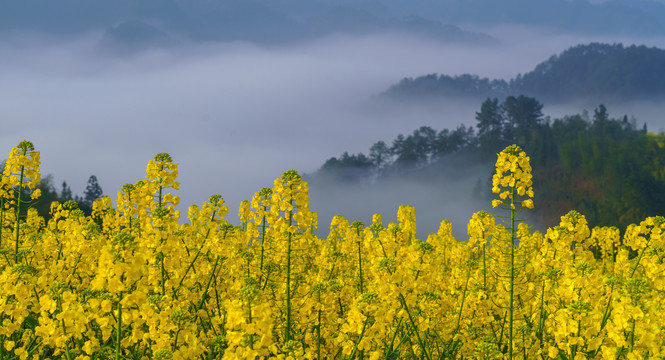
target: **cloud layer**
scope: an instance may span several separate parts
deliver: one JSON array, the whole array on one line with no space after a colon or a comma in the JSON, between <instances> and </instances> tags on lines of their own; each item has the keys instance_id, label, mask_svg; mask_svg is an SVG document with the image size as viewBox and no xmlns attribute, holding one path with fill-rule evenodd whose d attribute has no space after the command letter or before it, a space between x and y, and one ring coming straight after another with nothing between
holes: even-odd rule
<instances>
[{"instance_id":1,"label":"cloud layer","mask_svg":"<svg viewBox=\"0 0 665 360\"><path fill-rule=\"evenodd\" d=\"M437 72L451 74L472 73L487 77L509 78L526 71L551 55L584 40L565 36L549 36L548 40L524 33L524 29L494 29L493 34L504 41L504 45L484 47L446 45L416 38L399 36L335 37L284 47L259 47L242 43L212 44L193 44L166 51L151 51L129 56L103 56L94 49L100 34L74 39L25 34L0 37L0 115L4 123L0 143L6 153L22 139L31 140L42 153L42 172L55 174L57 185L66 179L75 193L82 193L89 175L96 174L105 193L114 197L124 183L133 183L144 177L146 162L159 152L168 152L180 166L181 196L183 204L200 204L212 194L219 193L229 202L233 220L239 203L291 168L304 172L313 172L328 158L344 152L366 152L370 145L379 140L389 141L399 133L409 133L423 124L438 129L457 127L461 122L471 126L480 104L454 102L415 106L376 103L370 98L403 77ZM326 205L313 203L313 210ZM547 104L543 112L550 114Z\"/></svg>"}]
</instances>

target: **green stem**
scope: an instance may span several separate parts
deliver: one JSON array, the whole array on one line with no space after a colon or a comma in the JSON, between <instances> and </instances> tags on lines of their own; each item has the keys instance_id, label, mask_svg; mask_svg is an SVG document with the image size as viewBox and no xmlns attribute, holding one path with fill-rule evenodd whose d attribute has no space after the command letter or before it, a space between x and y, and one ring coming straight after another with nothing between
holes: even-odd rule
<instances>
[{"instance_id":1,"label":"green stem","mask_svg":"<svg viewBox=\"0 0 665 360\"><path fill-rule=\"evenodd\" d=\"M526 345L526 341L525 336L526 335L522 334L522 344L523 356L523 360L528 360Z\"/></svg>"},{"instance_id":2,"label":"green stem","mask_svg":"<svg viewBox=\"0 0 665 360\"><path fill-rule=\"evenodd\" d=\"M115 358L116 360L120 360L121 356L121 350L120 352L121 347L122 331L122 306L121 304L122 292L120 292L117 310L118 312L118 319L117 336L115 352Z\"/></svg>"},{"instance_id":3,"label":"green stem","mask_svg":"<svg viewBox=\"0 0 665 360\"><path fill-rule=\"evenodd\" d=\"M251 297L248 297L247 303L248 311L248 323L252 323L252 312L251 301ZM250 259L248 258L246 262L247 266L247 278L250 278ZM253 339L254 338L250 337L250 348L253 348Z\"/></svg>"},{"instance_id":4,"label":"green stem","mask_svg":"<svg viewBox=\"0 0 665 360\"><path fill-rule=\"evenodd\" d=\"M467 295L469 279L470 279L470 266L467 270L467 278L466 278L464 290L462 298L456 326L452 336L451 337L451 343L452 345L452 340L455 336L459 330L460 327L463 310L465 299Z\"/></svg>"},{"instance_id":5,"label":"green stem","mask_svg":"<svg viewBox=\"0 0 665 360\"><path fill-rule=\"evenodd\" d=\"M252 322L252 311L251 300L249 297L247 301L248 313L248 323L251 324ZM250 339L249 349L253 349L254 340L253 336L250 335L249 339Z\"/></svg>"},{"instance_id":6,"label":"green stem","mask_svg":"<svg viewBox=\"0 0 665 360\"><path fill-rule=\"evenodd\" d=\"M486 254L486 248L487 244L485 239L485 243L483 245L483 289L487 290L487 273Z\"/></svg>"},{"instance_id":7,"label":"green stem","mask_svg":"<svg viewBox=\"0 0 665 360\"><path fill-rule=\"evenodd\" d=\"M645 252L649 247L649 244L650 240L649 238L645 247L640 253L637 260L636 261L635 265L631 271L629 278L632 278L643 256Z\"/></svg>"},{"instance_id":8,"label":"green stem","mask_svg":"<svg viewBox=\"0 0 665 360\"><path fill-rule=\"evenodd\" d=\"M363 284L362 265L362 258L361 245L361 241L358 241L358 252L359 272L359 286L360 294L364 293L363 292Z\"/></svg>"},{"instance_id":9,"label":"green stem","mask_svg":"<svg viewBox=\"0 0 665 360\"><path fill-rule=\"evenodd\" d=\"M337 260L337 257L335 257L331 269L329 273L328 281L330 281L332 279Z\"/></svg>"},{"instance_id":10,"label":"green stem","mask_svg":"<svg viewBox=\"0 0 665 360\"><path fill-rule=\"evenodd\" d=\"M508 312L505 312L504 315L503 319L501 324L500 331L498 339L499 339L498 344L502 343L504 334L505 324L508 314Z\"/></svg>"},{"instance_id":11,"label":"green stem","mask_svg":"<svg viewBox=\"0 0 665 360\"><path fill-rule=\"evenodd\" d=\"M262 225L261 240L261 244L260 265L260 272L262 275L264 260L264 247L266 228L266 219L265 215L263 216L262 217ZM265 205L264 208L263 206L265 212L267 208Z\"/></svg>"},{"instance_id":12,"label":"green stem","mask_svg":"<svg viewBox=\"0 0 665 360\"><path fill-rule=\"evenodd\" d=\"M165 253L164 255L162 251L161 256L160 262L161 268L161 287L162 295L165 295L165 276L166 278L164 263ZM158 208L159 210L162 206L162 200L163 186L161 185L159 186L158 201ZM159 182L161 183L162 179L160 177ZM164 239L161 239L160 242L164 242Z\"/></svg>"},{"instance_id":13,"label":"green stem","mask_svg":"<svg viewBox=\"0 0 665 360\"><path fill-rule=\"evenodd\" d=\"M369 320L369 316L368 315L363 323L363 326L360 334L354 345L354 347L351 354L350 355L349 359L354 359L356 355L358 345L363 337L366 330L367 324ZM362 355L361 358L362 360Z\"/></svg>"},{"instance_id":14,"label":"green stem","mask_svg":"<svg viewBox=\"0 0 665 360\"><path fill-rule=\"evenodd\" d=\"M216 278L216 272L218 264L220 259L217 255L216 261L213 267L210 278L209 278L207 283L204 292L201 297L201 299L196 309L194 318L193 323L196 323L196 321L198 317L198 310L200 310L203 306L205 300L207 296L207 292L214 278ZM217 304L219 308L219 298L217 298ZM221 309L218 308L218 309L221 315Z\"/></svg>"},{"instance_id":15,"label":"green stem","mask_svg":"<svg viewBox=\"0 0 665 360\"><path fill-rule=\"evenodd\" d=\"M421 272L420 270L417 270L415 276L414 281L415 283L418 279ZM422 266L424 262L424 254L421 254L420 259L420 264L418 265Z\"/></svg>"},{"instance_id":16,"label":"green stem","mask_svg":"<svg viewBox=\"0 0 665 360\"><path fill-rule=\"evenodd\" d=\"M222 314L221 301L218 290L217 289L217 285L216 276L214 276L213 279L213 285L214 285L213 289L215 293L215 297L217 310L217 313L221 318ZM214 315L214 310L213 313Z\"/></svg>"},{"instance_id":17,"label":"green stem","mask_svg":"<svg viewBox=\"0 0 665 360\"><path fill-rule=\"evenodd\" d=\"M540 312L538 328L536 335L541 342L541 349L543 345L544 324L545 324L546 317L546 313L544 307L544 300L545 284L545 280L543 280L542 289L541 291Z\"/></svg>"},{"instance_id":18,"label":"green stem","mask_svg":"<svg viewBox=\"0 0 665 360\"><path fill-rule=\"evenodd\" d=\"M0 200L0 249L2 249L2 236L4 225L5 202L5 199L3 198L1 199Z\"/></svg>"},{"instance_id":19,"label":"green stem","mask_svg":"<svg viewBox=\"0 0 665 360\"><path fill-rule=\"evenodd\" d=\"M513 360L513 338L514 316L514 295L515 261L515 241L516 237L515 220L515 202L516 190L513 185L511 197L511 215L510 220L511 232L510 255L510 272L509 317L509 360Z\"/></svg>"},{"instance_id":20,"label":"green stem","mask_svg":"<svg viewBox=\"0 0 665 360\"><path fill-rule=\"evenodd\" d=\"M432 360L430 356L427 352L427 348L423 342L420 336L420 334L416 324L409 309L403 294L400 293L399 295L402 305L406 311L412 326L417 338L419 344L421 348L423 353L428 360Z\"/></svg>"},{"instance_id":21,"label":"green stem","mask_svg":"<svg viewBox=\"0 0 665 360\"><path fill-rule=\"evenodd\" d=\"M131 235L132 232L133 218L133 217L131 214L131 210L129 213L128 226ZM131 189L128 189L127 192L127 204L131 206L132 199L131 196ZM126 216L126 213L125 214Z\"/></svg>"},{"instance_id":22,"label":"green stem","mask_svg":"<svg viewBox=\"0 0 665 360\"><path fill-rule=\"evenodd\" d=\"M73 360L69 351L69 347L65 341L65 350L66 356L68 360ZM62 310L62 305L60 296L59 293L57 299L57 304L58 310L61 314ZM63 335L67 335L66 327L64 319L61 319L61 326L63 330Z\"/></svg>"},{"instance_id":23,"label":"green stem","mask_svg":"<svg viewBox=\"0 0 665 360\"><path fill-rule=\"evenodd\" d=\"M394 333L391 339L390 345L385 355L384 360L388 360L388 356L392 354L394 350L394 343L398 332L399 332L401 324L403 320L404 319L400 317ZM398 344L398 348L401 344L403 340Z\"/></svg>"},{"instance_id":24,"label":"green stem","mask_svg":"<svg viewBox=\"0 0 665 360\"><path fill-rule=\"evenodd\" d=\"M635 332L636 320L634 319L632 319L632 324L630 336L630 341L629 352L632 352L634 346L635 338Z\"/></svg>"},{"instance_id":25,"label":"green stem","mask_svg":"<svg viewBox=\"0 0 665 360\"><path fill-rule=\"evenodd\" d=\"M265 290L267 286L270 274L271 274L271 271L268 271L266 275L265 281L263 287L262 285L262 290Z\"/></svg>"},{"instance_id":26,"label":"green stem","mask_svg":"<svg viewBox=\"0 0 665 360\"><path fill-rule=\"evenodd\" d=\"M161 279L162 277L161 285L162 295L165 295L165 273L164 258L165 256L162 252L161 254L160 260L161 264Z\"/></svg>"},{"instance_id":27,"label":"green stem","mask_svg":"<svg viewBox=\"0 0 665 360\"><path fill-rule=\"evenodd\" d=\"M388 257L383 244L378 236L375 235L374 239L378 240L379 243L382 250L383 254L385 258L389 258ZM445 252L445 249L444 250Z\"/></svg>"},{"instance_id":28,"label":"green stem","mask_svg":"<svg viewBox=\"0 0 665 360\"><path fill-rule=\"evenodd\" d=\"M317 329L317 360L321 360L321 315L322 313L320 309L318 311L318 317L317 322L318 320ZM318 302L320 305L321 301L321 290L319 290L318 293Z\"/></svg>"},{"instance_id":29,"label":"green stem","mask_svg":"<svg viewBox=\"0 0 665 360\"><path fill-rule=\"evenodd\" d=\"M208 229L204 238L203 239L202 243L194 258L190 263L188 267L182 277L177 287L174 291L174 298L177 299L177 292L181 287L185 278L189 271L193 268L194 264L201 253L205 244L205 243L208 238L210 233L210 229ZM215 213L216 215L216 210L212 212L211 220L214 219Z\"/></svg>"},{"instance_id":30,"label":"green stem","mask_svg":"<svg viewBox=\"0 0 665 360\"><path fill-rule=\"evenodd\" d=\"M59 248L57 256L55 262L58 263L61 257L62 253L62 248L63 250L64 243L60 242L59 243Z\"/></svg>"},{"instance_id":31,"label":"green stem","mask_svg":"<svg viewBox=\"0 0 665 360\"><path fill-rule=\"evenodd\" d=\"M19 263L19 236L20 212L22 200L23 193L23 189L24 173L25 169L24 166L21 166L21 170L18 187L18 197L16 205L16 211L15 234L15 263Z\"/></svg>"},{"instance_id":32,"label":"green stem","mask_svg":"<svg viewBox=\"0 0 665 360\"><path fill-rule=\"evenodd\" d=\"M28 349L28 353L27 358L32 358L33 353L37 351L41 347L42 343L35 343L37 338L36 337L32 339L30 343L26 348Z\"/></svg>"},{"instance_id":33,"label":"green stem","mask_svg":"<svg viewBox=\"0 0 665 360\"><path fill-rule=\"evenodd\" d=\"M609 298L608 297L608 302L603 318L601 322L601 326L600 331L602 331L610 317L611 309L612 297L613 293L611 292ZM612 291L613 287L613 285L611 290Z\"/></svg>"},{"instance_id":34,"label":"green stem","mask_svg":"<svg viewBox=\"0 0 665 360\"><path fill-rule=\"evenodd\" d=\"M289 230L287 237L287 254L286 284L286 317L285 338L285 342L291 341L291 325L292 327L291 318L291 284L291 246L292 234ZM292 210L289 210L288 215L289 225L289 229L292 225L292 220L293 214ZM293 202L291 198L291 204Z\"/></svg>"},{"instance_id":35,"label":"green stem","mask_svg":"<svg viewBox=\"0 0 665 360\"><path fill-rule=\"evenodd\" d=\"M577 353L577 350L579 346L579 344L576 344L571 347L571 359L574 359ZM578 320L577 322L578 328L576 336L579 337L580 337L581 329L581 320Z\"/></svg>"}]
</instances>

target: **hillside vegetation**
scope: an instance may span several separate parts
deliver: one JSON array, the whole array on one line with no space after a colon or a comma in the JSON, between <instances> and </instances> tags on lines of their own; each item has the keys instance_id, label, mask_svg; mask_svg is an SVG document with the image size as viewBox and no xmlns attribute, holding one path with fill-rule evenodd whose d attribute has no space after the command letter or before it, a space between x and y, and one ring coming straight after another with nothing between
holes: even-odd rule
<instances>
[{"instance_id":1,"label":"hillside vegetation","mask_svg":"<svg viewBox=\"0 0 665 360\"><path fill-rule=\"evenodd\" d=\"M533 215L542 225L556 224L561 213L573 208L585 214L590 224L601 226L608 225L625 226L647 216L665 213L665 137L661 134L648 133L645 126L639 126L627 117L611 118L605 106L601 105L593 111L593 115L579 114L552 119L542 114L542 105L536 98L521 96L508 96L502 103L496 98L485 100L476 114L476 127L461 126L454 129L436 130L425 125L407 135L399 134L390 144L380 140L370 147L368 155L344 153L340 156L328 159L319 170L308 177L313 188L320 186L330 186L330 178L342 183L361 182L373 184L398 178L416 178L430 182L442 182L447 174L459 174L464 168L479 164L490 164L500 150L509 144L516 143L528 152L533 160L533 170L538 196L548 206L535 209ZM478 182L478 196L489 196L487 178L469 180Z\"/></svg>"},{"instance_id":2,"label":"hillside vegetation","mask_svg":"<svg viewBox=\"0 0 665 360\"><path fill-rule=\"evenodd\" d=\"M452 76L448 75L430 74L414 78L405 78L385 91L382 95L393 98L419 99L435 97L469 97L481 99L488 97L503 97L511 95L527 94L550 102L562 102L574 100L592 100L605 101L662 98L665 94L665 50L657 48L633 45L625 47L621 44L605 44L594 43L586 45L578 45L570 48L558 55L554 55L538 65L531 71L510 80L481 78L475 75L467 74Z\"/></svg>"}]
</instances>

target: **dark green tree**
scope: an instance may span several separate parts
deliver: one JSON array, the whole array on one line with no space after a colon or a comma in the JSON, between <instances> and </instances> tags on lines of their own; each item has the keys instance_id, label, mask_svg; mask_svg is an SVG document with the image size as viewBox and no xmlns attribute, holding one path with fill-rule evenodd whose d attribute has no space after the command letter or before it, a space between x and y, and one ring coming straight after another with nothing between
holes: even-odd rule
<instances>
[{"instance_id":1,"label":"dark green tree","mask_svg":"<svg viewBox=\"0 0 665 360\"><path fill-rule=\"evenodd\" d=\"M414 140L415 152L417 153L419 165L423 165L427 164L431 160L437 135L437 132L428 126L422 126L413 132L412 136Z\"/></svg>"},{"instance_id":2,"label":"dark green tree","mask_svg":"<svg viewBox=\"0 0 665 360\"><path fill-rule=\"evenodd\" d=\"M374 143L370 148L369 158L372 162L374 166L377 170L381 171L390 160L391 154L390 148L386 144L384 141L379 141Z\"/></svg>"},{"instance_id":3,"label":"dark green tree","mask_svg":"<svg viewBox=\"0 0 665 360\"><path fill-rule=\"evenodd\" d=\"M608 123L609 117L606 107L602 103L594 110L593 123L593 129L596 134L604 134L606 125Z\"/></svg>"},{"instance_id":4,"label":"dark green tree","mask_svg":"<svg viewBox=\"0 0 665 360\"><path fill-rule=\"evenodd\" d=\"M103 191L100 185L99 185L97 177L95 175L91 175L88 180L85 191L81 200L80 208L87 214L91 214L92 210L92 205L95 200L101 198L103 194Z\"/></svg>"},{"instance_id":5,"label":"dark green tree","mask_svg":"<svg viewBox=\"0 0 665 360\"><path fill-rule=\"evenodd\" d=\"M504 102L503 107L505 111L506 121L504 131L505 137L509 142L516 143L528 149L533 136L532 132L536 131L538 126L542 120L543 116L542 111L543 105L535 98L522 95L516 97L509 95Z\"/></svg>"},{"instance_id":6,"label":"dark green tree","mask_svg":"<svg viewBox=\"0 0 665 360\"><path fill-rule=\"evenodd\" d=\"M437 138L435 142L433 152L434 150L434 156L436 159L440 159L449 154L453 152L452 145L449 138L450 134L450 129L443 129L437 134Z\"/></svg>"},{"instance_id":7,"label":"dark green tree","mask_svg":"<svg viewBox=\"0 0 665 360\"><path fill-rule=\"evenodd\" d=\"M400 133L397 138L393 142L391 149L392 154L396 157L394 163L398 170L406 170L414 168L420 163L420 155L418 154L415 140L413 136L406 137Z\"/></svg>"},{"instance_id":8,"label":"dark green tree","mask_svg":"<svg viewBox=\"0 0 665 360\"><path fill-rule=\"evenodd\" d=\"M100 185L99 185L97 177L95 175L91 175L87 183L86 189L83 195L83 200L88 203L92 204L93 201L102 197L103 191Z\"/></svg>"},{"instance_id":9,"label":"dark green tree","mask_svg":"<svg viewBox=\"0 0 665 360\"><path fill-rule=\"evenodd\" d=\"M468 127L462 124L456 128L449 134L448 139L449 148L454 152L461 151L467 148L473 148L476 143L476 137L475 133L474 128L470 126Z\"/></svg>"},{"instance_id":10,"label":"dark green tree","mask_svg":"<svg viewBox=\"0 0 665 360\"><path fill-rule=\"evenodd\" d=\"M50 217L50 207L53 202L56 201L60 202L61 200L58 194L54 185L53 174L48 174L48 175L41 177L40 183L35 187L41 191L41 195L33 205L34 208L37 209L39 215L43 217L47 222Z\"/></svg>"},{"instance_id":11,"label":"dark green tree","mask_svg":"<svg viewBox=\"0 0 665 360\"><path fill-rule=\"evenodd\" d=\"M369 176L373 167L373 162L367 156L362 153L357 154L349 154L348 152L344 152L339 158L333 157L327 160L320 169L320 172L333 179L340 181L350 182L359 181Z\"/></svg>"},{"instance_id":12,"label":"dark green tree","mask_svg":"<svg viewBox=\"0 0 665 360\"><path fill-rule=\"evenodd\" d=\"M59 198L60 202L63 203L69 200L73 200L74 198L71 189L66 182L67 181L63 181L61 190Z\"/></svg>"},{"instance_id":13,"label":"dark green tree","mask_svg":"<svg viewBox=\"0 0 665 360\"><path fill-rule=\"evenodd\" d=\"M504 111L497 98L492 99L488 98L482 103L480 112L476 112L476 118L477 122L476 127L478 130L477 134L481 156L489 156L494 155L502 150L506 143L503 136L503 128L505 120Z\"/></svg>"}]
</instances>

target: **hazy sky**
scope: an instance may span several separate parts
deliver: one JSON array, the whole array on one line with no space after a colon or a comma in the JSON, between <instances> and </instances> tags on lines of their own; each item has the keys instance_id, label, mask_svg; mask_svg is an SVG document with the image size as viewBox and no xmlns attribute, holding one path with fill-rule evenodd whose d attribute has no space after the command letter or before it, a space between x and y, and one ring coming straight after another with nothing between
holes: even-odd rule
<instances>
[{"instance_id":1,"label":"hazy sky","mask_svg":"<svg viewBox=\"0 0 665 360\"><path fill-rule=\"evenodd\" d=\"M507 79L531 70L536 64L573 45L591 40L552 34L544 35L522 29L502 28L491 31L505 45L486 47L449 45L408 37L333 37L286 47L264 48L242 43L193 45L167 51L151 51L131 56L113 57L97 53L94 45L99 33L75 40L31 35L18 41L0 35L0 115L4 123L0 143L5 154L22 139L31 140L41 152L43 174L54 174L58 189L64 179L75 193L82 193L89 175L96 174L105 193L113 198L124 183L133 183L145 177L145 165L157 152L168 152L179 165L181 189L178 193L185 205L201 203L214 193L220 193L230 205L231 220L236 218L238 204L291 168L304 172L313 172L328 158L344 152L366 152L371 144L379 140L390 141L399 133L409 133L421 125L428 125L438 130L464 123L472 126L480 104L453 103L419 107L379 106L368 101L372 96L404 77L436 73L456 74L467 73ZM559 115L580 109L549 108L545 103L544 114ZM661 38L640 42L665 48ZM594 39L601 41L633 43L624 39ZM612 104L607 104L610 115L619 115ZM664 123L652 124L656 129L665 127Z\"/></svg>"}]
</instances>

